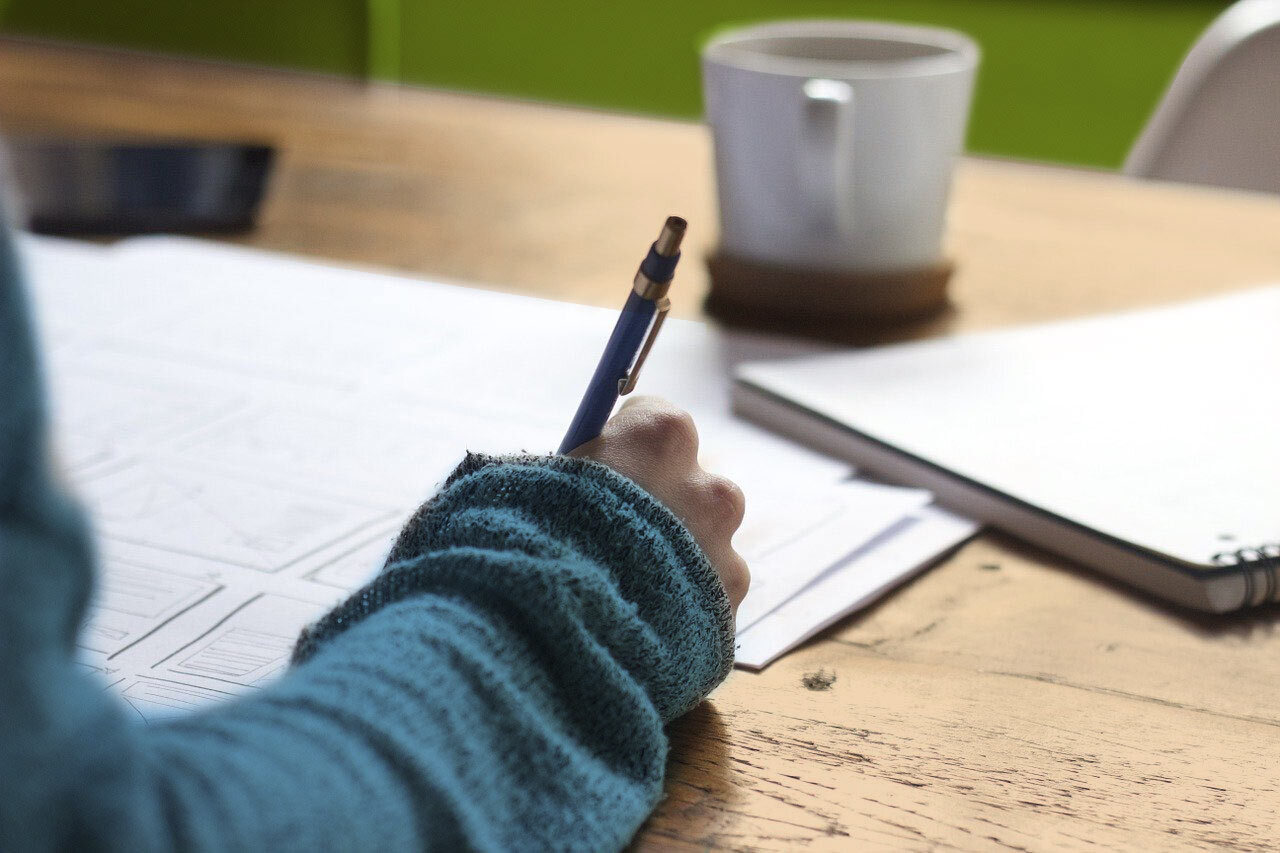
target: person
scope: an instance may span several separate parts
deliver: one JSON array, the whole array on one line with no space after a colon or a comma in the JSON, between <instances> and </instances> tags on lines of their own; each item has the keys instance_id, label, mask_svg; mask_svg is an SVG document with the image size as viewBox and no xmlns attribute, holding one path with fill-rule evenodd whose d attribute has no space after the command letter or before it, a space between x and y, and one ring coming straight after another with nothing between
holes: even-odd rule
<instances>
[{"instance_id":1,"label":"person","mask_svg":"<svg viewBox=\"0 0 1280 853\"><path fill-rule=\"evenodd\" d=\"M119 702L74 662L74 641L91 592L93 549L86 522L52 470L34 345L12 240L0 234L0 675L0 850L229 850L616 849L626 844L661 796L667 747L663 726L698 703L726 676L733 658L733 614L747 587L748 571L730 543L744 511L741 491L697 466L695 430L687 415L659 400L642 399L616 413L599 438L569 456L495 458L471 454L405 526L379 577L301 635L288 673L265 689L204 711L147 727L130 719Z\"/></svg>"}]
</instances>

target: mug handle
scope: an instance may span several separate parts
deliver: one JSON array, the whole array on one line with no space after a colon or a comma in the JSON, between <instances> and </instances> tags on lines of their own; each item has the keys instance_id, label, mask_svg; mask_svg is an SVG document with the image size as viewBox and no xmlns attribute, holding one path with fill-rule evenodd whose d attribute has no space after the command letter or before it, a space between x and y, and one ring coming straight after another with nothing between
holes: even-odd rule
<instances>
[{"instance_id":1,"label":"mug handle","mask_svg":"<svg viewBox=\"0 0 1280 853\"><path fill-rule=\"evenodd\" d=\"M847 82L816 77L806 81L801 88L804 98L804 118L800 153L797 162L799 185L807 205L812 226L821 233L829 235L845 234L853 224L850 184L852 145L853 89Z\"/></svg>"}]
</instances>

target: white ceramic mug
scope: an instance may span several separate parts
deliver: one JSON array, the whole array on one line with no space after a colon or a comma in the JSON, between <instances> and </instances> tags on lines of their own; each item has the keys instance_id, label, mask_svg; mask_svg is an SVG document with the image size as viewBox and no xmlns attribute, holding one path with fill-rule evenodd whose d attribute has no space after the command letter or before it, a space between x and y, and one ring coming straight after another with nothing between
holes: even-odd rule
<instances>
[{"instance_id":1,"label":"white ceramic mug","mask_svg":"<svg viewBox=\"0 0 1280 853\"><path fill-rule=\"evenodd\" d=\"M714 137L723 254L749 261L854 273L921 269L942 261L942 240L953 162L962 149L979 49L971 39L955 31L885 23L811 20L769 23L722 33L707 44L702 55L706 115Z\"/></svg>"}]
</instances>

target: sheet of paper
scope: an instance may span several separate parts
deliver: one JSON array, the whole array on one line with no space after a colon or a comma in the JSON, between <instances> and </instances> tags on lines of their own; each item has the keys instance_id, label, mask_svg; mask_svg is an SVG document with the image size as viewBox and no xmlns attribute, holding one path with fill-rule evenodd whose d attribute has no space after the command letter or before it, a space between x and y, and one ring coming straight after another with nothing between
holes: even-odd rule
<instances>
[{"instance_id":1,"label":"sheet of paper","mask_svg":"<svg viewBox=\"0 0 1280 853\"><path fill-rule=\"evenodd\" d=\"M296 632L374 575L400 525L468 450L545 452L557 444L615 319L615 312L345 269L221 245L168 237L126 241L111 248L27 237L23 242L50 377L58 460L93 515L102 557L100 584L80 648L82 664L95 670L145 719L176 713L264 684L283 670ZM849 467L728 417L729 368L739 361L816 351L768 337L728 334L700 324L670 320L641 377L642 392L667 396L693 413L701 431L703 463L742 484L750 509L738 543L752 558L758 599L781 601L922 500L917 493L845 482Z\"/></svg>"},{"instance_id":2,"label":"sheet of paper","mask_svg":"<svg viewBox=\"0 0 1280 853\"><path fill-rule=\"evenodd\" d=\"M893 487L862 481L849 481L832 487L797 489L791 484L780 482L748 509L751 514L733 543L745 560L753 573L751 587L737 614L737 629L741 633L803 588L833 565L916 510L930 502L933 496L926 490Z\"/></svg>"},{"instance_id":3,"label":"sheet of paper","mask_svg":"<svg viewBox=\"0 0 1280 853\"><path fill-rule=\"evenodd\" d=\"M847 615L869 604L926 567L938 557L963 542L977 531L978 524L934 506L922 507L827 571L798 593L746 629L738 631L736 664L751 669L759 669Z\"/></svg>"}]
</instances>

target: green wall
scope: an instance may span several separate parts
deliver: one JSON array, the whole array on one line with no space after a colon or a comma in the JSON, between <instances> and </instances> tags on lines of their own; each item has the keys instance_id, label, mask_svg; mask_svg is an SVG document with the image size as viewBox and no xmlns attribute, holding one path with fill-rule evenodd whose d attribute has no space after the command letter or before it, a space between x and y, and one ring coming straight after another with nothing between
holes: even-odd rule
<instances>
[{"instance_id":1,"label":"green wall","mask_svg":"<svg viewBox=\"0 0 1280 853\"><path fill-rule=\"evenodd\" d=\"M233 60L358 75L366 72L366 36L369 18L364 3L347 0L223 0L217 3L175 0L0 0L5 7L0 20L0 28L7 32Z\"/></svg>"},{"instance_id":2,"label":"green wall","mask_svg":"<svg viewBox=\"0 0 1280 853\"><path fill-rule=\"evenodd\" d=\"M969 139L972 151L1109 167L1118 166L1188 47L1214 16L1229 4L1216 0L966 0L651 0L422 2L418 0L233 0L219 3L179 3L174 0L9 0L0 22L7 31L295 67L665 115L693 117L701 112L696 46L709 32L724 25L778 17L860 17L936 24L964 30L979 40L984 52Z\"/></svg>"}]
</instances>

